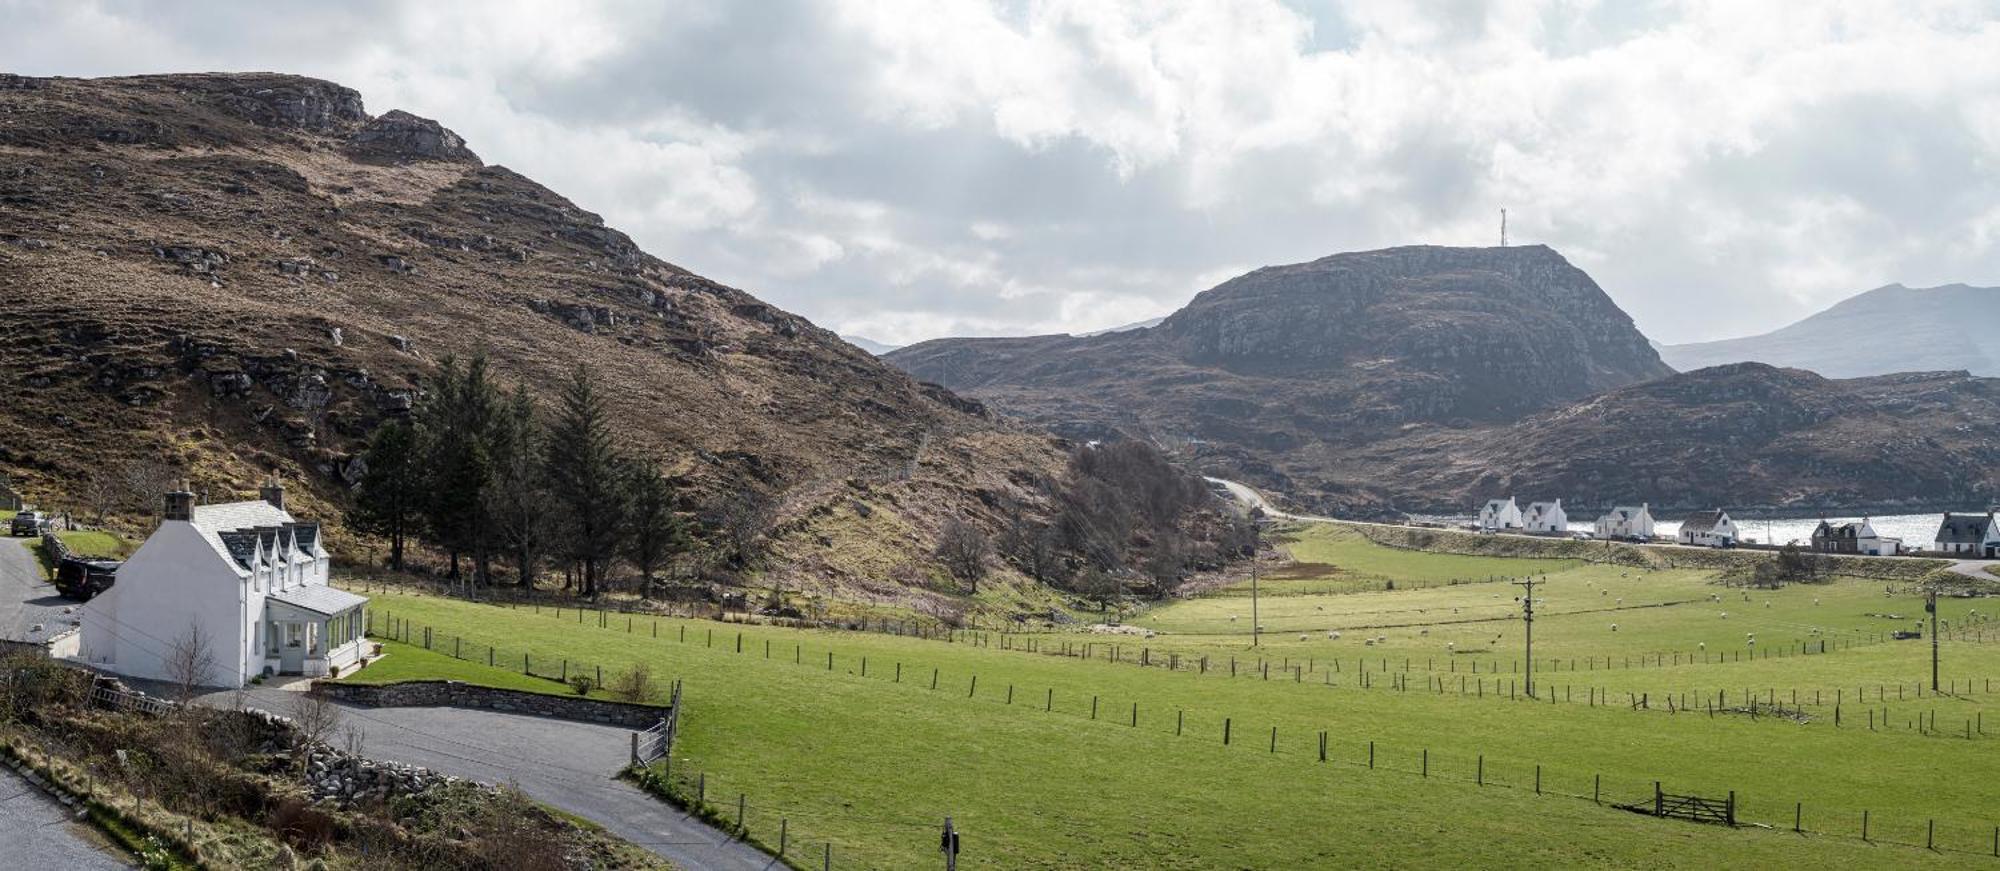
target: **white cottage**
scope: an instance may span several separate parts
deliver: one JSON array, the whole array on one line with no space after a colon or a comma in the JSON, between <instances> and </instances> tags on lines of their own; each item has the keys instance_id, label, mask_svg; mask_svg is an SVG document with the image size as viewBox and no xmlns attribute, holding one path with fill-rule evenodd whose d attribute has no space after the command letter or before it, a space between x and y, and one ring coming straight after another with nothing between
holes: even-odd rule
<instances>
[{"instance_id":1,"label":"white cottage","mask_svg":"<svg viewBox=\"0 0 2000 871\"><path fill-rule=\"evenodd\" d=\"M1655 533L1655 521L1650 513L1648 502L1636 507L1624 506L1616 507L1597 518L1594 524L1594 535L1601 539L1651 539Z\"/></svg>"},{"instance_id":2,"label":"white cottage","mask_svg":"<svg viewBox=\"0 0 2000 871\"><path fill-rule=\"evenodd\" d=\"M1996 524L1994 513L1990 511L1983 515L1946 513L1935 539L1934 546L1939 552L1992 558L2000 555L2000 524Z\"/></svg>"},{"instance_id":3,"label":"white cottage","mask_svg":"<svg viewBox=\"0 0 2000 871\"><path fill-rule=\"evenodd\" d=\"M1495 530L1520 529L1524 526L1522 513L1513 496L1505 499L1489 500L1480 510L1478 517L1478 526L1484 530Z\"/></svg>"},{"instance_id":4,"label":"white cottage","mask_svg":"<svg viewBox=\"0 0 2000 871\"><path fill-rule=\"evenodd\" d=\"M1723 509L1694 513L1684 520L1678 535L1678 541L1683 544L1713 547L1734 547L1739 539L1739 529Z\"/></svg>"},{"instance_id":5,"label":"white cottage","mask_svg":"<svg viewBox=\"0 0 2000 871\"><path fill-rule=\"evenodd\" d=\"M239 686L262 674L332 675L360 667L362 655L366 598L328 586L330 560L320 541L320 524L297 522L284 508L284 487L274 482L260 489L261 500L196 506L192 494L183 490L166 495L163 523L119 569L114 584L80 608L80 659L93 666L136 678L173 680L168 662L177 643L198 628L212 654L213 668L204 684Z\"/></svg>"},{"instance_id":6,"label":"white cottage","mask_svg":"<svg viewBox=\"0 0 2000 871\"><path fill-rule=\"evenodd\" d=\"M1524 527L1528 532L1550 534L1567 534L1569 523L1566 512L1559 499L1552 502L1532 502L1523 516Z\"/></svg>"}]
</instances>

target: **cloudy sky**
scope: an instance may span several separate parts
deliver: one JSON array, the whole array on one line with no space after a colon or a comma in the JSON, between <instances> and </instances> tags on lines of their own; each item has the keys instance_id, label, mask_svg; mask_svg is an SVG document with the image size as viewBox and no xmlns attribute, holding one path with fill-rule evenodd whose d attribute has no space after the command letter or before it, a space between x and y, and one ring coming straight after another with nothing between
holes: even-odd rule
<instances>
[{"instance_id":1,"label":"cloudy sky","mask_svg":"<svg viewBox=\"0 0 2000 871\"><path fill-rule=\"evenodd\" d=\"M751 291L836 330L898 344L933 337L1089 330L1163 315L1203 288L1253 267L1394 244L1492 245L1503 206L1515 241L1548 243L1589 271L1653 338L1671 343L1764 331L1878 284L2000 283L2000 3L1690 2L1062 2L516 2L172 3L0 0L0 71L83 76L197 70L282 70L332 79L361 90L372 113L398 108L443 120L487 160L521 171L599 213L660 257Z\"/></svg>"}]
</instances>

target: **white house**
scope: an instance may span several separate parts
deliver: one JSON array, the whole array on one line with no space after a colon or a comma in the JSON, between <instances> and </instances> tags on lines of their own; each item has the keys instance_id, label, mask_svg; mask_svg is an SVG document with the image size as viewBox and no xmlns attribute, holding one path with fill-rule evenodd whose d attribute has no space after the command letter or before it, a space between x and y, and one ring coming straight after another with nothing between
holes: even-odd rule
<instances>
[{"instance_id":1,"label":"white house","mask_svg":"<svg viewBox=\"0 0 2000 871\"><path fill-rule=\"evenodd\" d=\"M1678 535L1679 542L1683 544L1713 547L1732 547L1739 541L1739 531L1737 526L1721 508L1712 511L1696 512L1684 520Z\"/></svg>"},{"instance_id":2,"label":"white house","mask_svg":"<svg viewBox=\"0 0 2000 871\"><path fill-rule=\"evenodd\" d=\"M163 522L119 569L114 584L80 608L80 660L95 667L136 678L174 680L173 652L197 631L205 641L213 661L204 685L240 686L260 674L330 675L347 671L361 664L366 598L328 586L330 560L320 541L320 524L298 522L284 509L284 488L274 481L260 489L261 500L196 506L192 494L183 490L166 494Z\"/></svg>"},{"instance_id":3,"label":"white house","mask_svg":"<svg viewBox=\"0 0 2000 871\"><path fill-rule=\"evenodd\" d=\"M1878 535L1868 517L1860 521L1836 524L1822 520L1811 535L1811 542L1814 549L1820 552L1869 555L1874 556L1893 556L1901 553L1902 539Z\"/></svg>"},{"instance_id":4,"label":"white house","mask_svg":"<svg viewBox=\"0 0 2000 871\"><path fill-rule=\"evenodd\" d=\"M1606 539L1652 538L1655 533L1655 522L1650 512L1648 502L1636 507L1624 506L1616 507L1596 519L1593 530L1597 538Z\"/></svg>"},{"instance_id":5,"label":"white house","mask_svg":"<svg viewBox=\"0 0 2000 871\"><path fill-rule=\"evenodd\" d=\"M1532 502L1522 517L1525 531L1537 533L1567 534L1569 523L1566 512L1559 499L1552 502Z\"/></svg>"},{"instance_id":6,"label":"white house","mask_svg":"<svg viewBox=\"0 0 2000 871\"><path fill-rule=\"evenodd\" d=\"M1478 524L1481 529L1488 530L1521 529L1524 525L1522 514L1513 496L1505 499L1489 500L1480 510L1478 517Z\"/></svg>"},{"instance_id":7,"label":"white house","mask_svg":"<svg viewBox=\"0 0 2000 871\"><path fill-rule=\"evenodd\" d=\"M1944 553L1973 555L1992 558L2000 555L2000 524L1996 524L1994 514L1990 511L1983 515L1946 513L1934 542L1935 549Z\"/></svg>"}]
</instances>

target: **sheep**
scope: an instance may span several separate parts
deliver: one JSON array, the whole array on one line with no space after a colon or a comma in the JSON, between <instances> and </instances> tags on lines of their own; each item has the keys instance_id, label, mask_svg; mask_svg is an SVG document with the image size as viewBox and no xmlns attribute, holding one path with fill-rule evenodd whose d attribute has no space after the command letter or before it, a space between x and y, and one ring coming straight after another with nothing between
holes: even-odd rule
<instances>
[{"instance_id":1,"label":"sheep","mask_svg":"<svg viewBox=\"0 0 2000 871\"><path fill-rule=\"evenodd\" d=\"M1370 647L1374 646L1376 642L1372 639L1364 639L1364 645Z\"/></svg>"},{"instance_id":2,"label":"sheep","mask_svg":"<svg viewBox=\"0 0 2000 871\"><path fill-rule=\"evenodd\" d=\"M1238 619L1238 615L1234 614L1230 614L1228 619L1232 622L1236 622Z\"/></svg>"},{"instance_id":3,"label":"sheep","mask_svg":"<svg viewBox=\"0 0 2000 871\"><path fill-rule=\"evenodd\" d=\"M1446 645L1447 649L1455 649L1455 642L1450 642L1448 641Z\"/></svg>"},{"instance_id":4,"label":"sheep","mask_svg":"<svg viewBox=\"0 0 2000 871\"><path fill-rule=\"evenodd\" d=\"M1302 632L1298 637L1298 641L1304 642L1308 640L1308 635Z\"/></svg>"},{"instance_id":5,"label":"sheep","mask_svg":"<svg viewBox=\"0 0 2000 871\"><path fill-rule=\"evenodd\" d=\"M1768 609L1772 607L1772 603L1768 599L1763 605Z\"/></svg>"},{"instance_id":6,"label":"sheep","mask_svg":"<svg viewBox=\"0 0 2000 871\"><path fill-rule=\"evenodd\" d=\"M1420 635L1424 636L1428 636L1429 630L1426 628L1420 630Z\"/></svg>"},{"instance_id":7,"label":"sheep","mask_svg":"<svg viewBox=\"0 0 2000 871\"><path fill-rule=\"evenodd\" d=\"M1727 619L1728 615L1728 612L1724 611L1720 613L1720 619Z\"/></svg>"},{"instance_id":8,"label":"sheep","mask_svg":"<svg viewBox=\"0 0 2000 871\"><path fill-rule=\"evenodd\" d=\"M1613 622L1610 626L1610 631L1614 632L1618 631L1618 624Z\"/></svg>"},{"instance_id":9,"label":"sheep","mask_svg":"<svg viewBox=\"0 0 2000 871\"><path fill-rule=\"evenodd\" d=\"M1329 631L1326 637L1330 640L1337 640L1341 637L1341 633L1334 631Z\"/></svg>"},{"instance_id":10,"label":"sheep","mask_svg":"<svg viewBox=\"0 0 2000 871\"><path fill-rule=\"evenodd\" d=\"M1705 646L1706 648L1705 642L1698 642L1698 649L1705 651Z\"/></svg>"}]
</instances>

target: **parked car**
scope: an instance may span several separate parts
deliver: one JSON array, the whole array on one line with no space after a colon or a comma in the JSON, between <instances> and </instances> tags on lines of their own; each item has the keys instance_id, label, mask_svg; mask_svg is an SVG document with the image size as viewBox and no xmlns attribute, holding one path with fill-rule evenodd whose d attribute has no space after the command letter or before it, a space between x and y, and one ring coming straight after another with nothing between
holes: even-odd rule
<instances>
[{"instance_id":1,"label":"parked car","mask_svg":"<svg viewBox=\"0 0 2000 871\"><path fill-rule=\"evenodd\" d=\"M123 563L113 560L72 558L64 558L58 565L55 585L59 594L67 598L87 601L111 586L115 581L116 571Z\"/></svg>"},{"instance_id":2,"label":"parked car","mask_svg":"<svg viewBox=\"0 0 2000 871\"><path fill-rule=\"evenodd\" d=\"M15 536L38 536L51 530L50 522L41 512L32 510L22 510L13 517L10 526L10 535Z\"/></svg>"}]
</instances>

